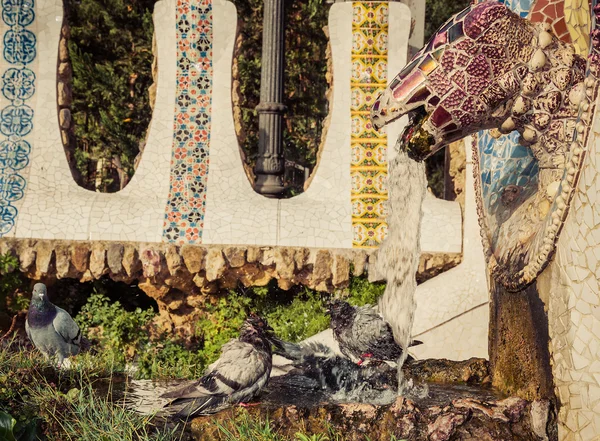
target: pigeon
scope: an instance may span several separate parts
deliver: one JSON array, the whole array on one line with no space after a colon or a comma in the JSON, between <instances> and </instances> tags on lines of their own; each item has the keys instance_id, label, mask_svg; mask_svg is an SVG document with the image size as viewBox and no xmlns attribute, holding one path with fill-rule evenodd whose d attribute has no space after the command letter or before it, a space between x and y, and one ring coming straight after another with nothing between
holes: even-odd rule
<instances>
[{"instance_id":1,"label":"pigeon","mask_svg":"<svg viewBox=\"0 0 600 441\"><path fill-rule=\"evenodd\" d=\"M367 402L375 400L384 392L397 390L397 371L384 363L375 365L358 365L347 358L336 354L331 348L319 342L311 342L293 343L284 341L276 337L269 337L275 348L274 353L290 360L295 369L276 380L301 391L306 390L316 394L326 394L321 400L329 401L339 399L343 401L351 396L354 401Z\"/></svg>"},{"instance_id":2,"label":"pigeon","mask_svg":"<svg viewBox=\"0 0 600 441\"><path fill-rule=\"evenodd\" d=\"M48 359L56 359L58 367L69 366L69 357L78 354L83 347L90 343L82 335L79 327L69 314L64 310L51 303L48 297L46 286L41 282L34 285L30 307L27 313L25 327L27 335L37 349Z\"/></svg>"},{"instance_id":3,"label":"pigeon","mask_svg":"<svg viewBox=\"0 0 600 441\"><path fill-rule=\"evenodd\" d=\"M234 404L240 403L245 404L258 394L267 383L271 372L272 362L271 344L267 338L272 329L265 320L254 314L250 314L241 327L239 338L226 343L221 350L221 355L218 360L208 367L207 373L203 377L184 386L174 391L165 393L160 397L173 399L168 405L174 409L172 413L181 418L187 418L215 413Z\"/></svg>"},{"instance_id":4,"label":"pigeon","mask_svg":"<svg viewBox=\"0 0 600 441\"><path fill-rule=\"evenodd\" d=\"M381 361L397 361L403 350L395 341L391 327L370 305L359 307L354 307L342 300L335 300L330 304L327 312L331 317L331 327L335 338L339 344L341 352L352 360L359 359L358 363L362 364L366 358ZM414 346L423 343L415 340L410 346ZM408 360L412 359L409 355Z\"/></svg>"}]
</instances>

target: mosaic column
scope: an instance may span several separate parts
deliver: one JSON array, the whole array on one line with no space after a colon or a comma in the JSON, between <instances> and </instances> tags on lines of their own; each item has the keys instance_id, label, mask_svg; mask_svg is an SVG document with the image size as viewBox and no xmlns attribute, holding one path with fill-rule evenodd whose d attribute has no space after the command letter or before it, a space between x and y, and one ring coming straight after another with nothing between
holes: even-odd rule
<instances>
[{"instance_id":1,"label":"mosaic column","mask_svg":"<svg viewBox=\"0 0 600 441\"><path fill-rule=\"evenodd\" d=\"M29 28L35 21L34 0L2 0L2 19L6 30L3 37L2 88L0 120L0 237L9 233L14 226L18 211L15 203L23 198L26 184L23 172L29 163L31 145L25 138L33 130L34 110L27 104L34 97L36 76L28 66L36 59L36 36Z\"/></svg>"},{"instance_id":2,"label":"mosaic column","mask_svg":"<svg viewBox=\"0 0 600 441\"><path fill-rule=\"evenodd\" d=\"M169 199L166 206L163 236L165 241L177 243L200 243L204 224L211 124L212 82L213 73L212 54L213 23L212 12L212 0L178 0L176 13L177 67L177 81L174 128L171 163Z\"/></svg>"},{"instance_id":3,"label":"mosaic column","mask_svg":"<svg viewBox=\"0 0 600 441\"><path fill-rule=\"evenodd\" d=\"M387 2L353 2L352 42L351 107L352 130L351 135L351 183L353 246L359 248L378 248L387 233L386 213L387 189L387 136L374 129L369 118L369 111L376 98L387 86L388 28L389 9Z\"/></svg>"},{"instance_id":4,"label":"mosaic column","mask_svg":"<svg viewBox=\"0 0 600 441\"><path fill-rule=\"evenodd\" d=\"M286 107L282 104L283 92L284 34L284 0L265 0L264 5L262 54L260 104L255 108L259 114L259 152L254 171L256 176L254 187L257 192L266 196L274 197L284 190L282 179L284 168L282 133L283 114Z\"/></svg>"}]
</instances>

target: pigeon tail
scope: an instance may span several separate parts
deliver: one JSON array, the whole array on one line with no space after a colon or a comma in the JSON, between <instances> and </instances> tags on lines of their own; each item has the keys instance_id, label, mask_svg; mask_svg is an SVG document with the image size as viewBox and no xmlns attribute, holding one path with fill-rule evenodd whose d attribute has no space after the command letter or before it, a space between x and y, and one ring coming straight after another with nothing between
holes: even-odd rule
<instances>
[{"instance_id":1,"label":"pigeon tail","mask_svg":"<svg viewBox=\"0 0 600 441\"><path fill-rule=\"evenodd\" d=\"M308 342L300 344L288 342L275 337L268 338L275 347L274 353L290 360L301 363L305 361L307 358L316 357L329 358L335 356L335 355L331 348L320 342Z\"/></svg>"}]
</instances>

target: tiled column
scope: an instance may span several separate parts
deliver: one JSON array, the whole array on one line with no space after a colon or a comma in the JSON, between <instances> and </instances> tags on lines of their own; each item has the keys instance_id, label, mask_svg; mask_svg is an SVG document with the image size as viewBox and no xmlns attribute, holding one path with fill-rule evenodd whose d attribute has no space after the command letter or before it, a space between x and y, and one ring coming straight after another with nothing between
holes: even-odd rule
<instances>
[{"instance_id":1,"label":"tiled column","mask_svg":"<svg viewBox=\"0 0 600 441\"><path fill-rule=\"evenodd\" d=\"M0 237L8 234L13 229L18 213L19 201L23 198L27 181L26 174L31 152L30 135L33 129L34 111L32 103L36 88L36 74L30 69L36 58L37 49L34 22L36 17L33 1L16 1L2 0L3 11L1 27L3 31L3 58L0 64L2 72L0 103Z\"/></svg>"},{"instance_id":2,"label":"tiled column","mask_svg":"<svg viewBox=\"0 0 600 441\"><path fill-rule=\"evenodd\" d=\"M176 17L177 59L177 83L171 164L169 198L166 206L163 235L165 241L180 243L200 243L204 224L208 163L211 127L211 113L213 76L212 53L213 25L211 0L179 0L177 7Z\"/></svg>"},{"instance_id":3,"label":"tiled column","mask_svg":"<svg viewBox=\"0 0 600 441\"><path fill-rule=\"evenodd\" d=\"M374 130L369 118L370 107L379 93L383 91L387 84L388 40L388 24L389 8L387 2L353 2L353 33L351 91L351 144L352 154L351 165L353 246L361 248L376 248L384 240L387 230L385 216L387 196L387 136Z\"/></svg>"}]
</instances>

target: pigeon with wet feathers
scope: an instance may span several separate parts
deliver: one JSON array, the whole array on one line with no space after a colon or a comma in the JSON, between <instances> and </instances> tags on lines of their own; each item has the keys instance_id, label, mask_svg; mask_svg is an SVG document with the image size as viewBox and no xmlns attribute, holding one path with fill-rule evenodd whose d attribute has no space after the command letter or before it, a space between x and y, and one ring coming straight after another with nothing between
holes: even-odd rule
<instances>
[{"instance_id":1,"label":"pigeon with wet feathers","mask_svg":"<svg viewBox=\"0 0 600 441\"><path fill-rule=\"evenodd\" d=\"M239 338L226 343L222 348L221 355L218 360L208 367L207 373L203 377L184 386L174 391L163 394L162 398L174 399L168 404L172 409L172 413L181 418L188 418L200 415L211 414L238 403L246 403L256 396L268 382L272 366L272 358L271 345L267 337L272 330L265 320L252 313L244 322L241 328Z\"/></svg>"},{"instance_id":2,"label":"pigeon with wet feathers","mask_svg":"<svg viewBox=\"0 0 600 441\"><path fill-rule=\"evenodd\" d=\"M353 360L359 359L360 364L367 358L382 361L397 361L404 349L394 340L392 328L375 309L369 305L355 307L342 300L334 300L329 306L327 311L331 318L331 326L334 337L339 344L341 352L349 358ZM414 340L410 346L422 344L422 342ZM409 355L408 360L413 359Z\"/></svg>"},{"instance_id":3,"label":"pigeon with wet feathers","mask_svg":"<svg viewBox=\"0 0 600 441\"><path fill-rule=\"evenodd\" d=\"M89 346L89 341L82 337L80 328L66 311L50 302L46 286L42 283L36 283L33 289L31 303L27 314L25 326L27 335L37 349L48 359L55 359L59 367L69 366L68 358L79 353L81 349Z\"/></svg>"},{"instance_id":4,"label":"pigeon with wet feathers","mask_svg":"<svg viewBox=\"0 0 600 441\"><path fill-rule=\"evenodd\" d=\"M375 397L381 396L382 391L397 390L397 370L384 363L358 365L344 356L338 356L332 349L320 342L307 342L297 343L287 342L275 337L269 337L275 348L274 353L291 361L294 368L287 375L273 379L273 384L284 383L285 387L292 387L300 391L305 390L308 394L302 399L306 401L314 400L315 404L320 401L330 401L340 397L344 398L356 391L353 398L360 402L368 402Z\"/></svg>"}]
</instances>

